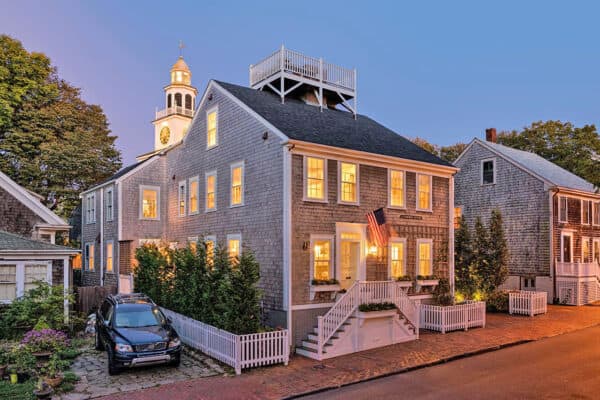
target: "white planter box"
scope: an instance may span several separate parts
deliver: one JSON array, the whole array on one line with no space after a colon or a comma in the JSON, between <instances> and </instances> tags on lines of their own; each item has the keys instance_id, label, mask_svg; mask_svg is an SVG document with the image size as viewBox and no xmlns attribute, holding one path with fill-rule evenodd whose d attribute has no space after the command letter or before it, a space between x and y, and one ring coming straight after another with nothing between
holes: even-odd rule
<instances>
[{"instance_id":1,"label":"white planter box","mask_svg":"<svg viewBox=\"0 0 600 400\"><path fill-rule=\"evenodd\" d=\"M439 282L439 280L437 279L430 279L426 280L417 280L417 284L420 286L437 286Z\"/></svg>"},{"instance_id":2,"label":"white planter box","mask_svg":"<svg viewBox=\"0 0 600 400\"><path fill-rule=\"evenodd\" d=\"M547 292L519 291L511 291L509 294L509 314L520 314L532 316L539 314L543 314L547 312Z\"/></svg>"},{"instance_id":3,"label":"white planter box","mask_svg":"<svg viewBox=\"0 0 600 400\"><path fill-rule=\"evenodd\" d=\"M358 311L356 315L359 320L359 325L362 326L365 320L369 319L382 318L389 318L394 317L398 315L398 311L396 309L387 310L375 311L364 312Z\"/></svg>"},{"instance_id":4,"label":"white planter box","mask_svg":"<svg viewBox=\"0 0 600 400\"><path fill-rule=\"evenodd\" d=\"M310 290L310 300L314 300L315 294L321 292L330 292L331 294L331 299L335 299L336 293L341 289L339 284L334 284L330 285L311 285Z\"/></svg>"},{"instance_id":5,"label":"white planter box","mask_svg":"<svg viewBox=\"0 0 600 400\"><path fill-rule=\"evenodd\" d=\"M402 288L408 288L412 287L413 283L413 281L397 281L397 285Z\"/></svg>"},{"instance_id":6,"label":"white planter box","mask_svg":"<svg viewBox=\"0 0 600 400\"><path fill-rule=\"evenodd\" d=\"M465 304L446 306L441 306L422 304L420 308L421 314L421 320L420 327L426 329L437 331L444 333L454 330L467 330L474 327L485 327L486 313L485 306L485 302L466 302Z\"/></svg>"}]
</instances>

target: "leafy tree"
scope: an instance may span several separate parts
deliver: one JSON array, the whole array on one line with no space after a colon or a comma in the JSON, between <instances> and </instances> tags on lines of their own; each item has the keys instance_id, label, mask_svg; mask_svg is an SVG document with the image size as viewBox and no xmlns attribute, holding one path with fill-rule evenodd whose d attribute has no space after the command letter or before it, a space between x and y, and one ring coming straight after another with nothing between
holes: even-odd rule
<instances>
[{"instance_id":1,"label":"leafy tree","mask_svg":"<svg viewBox=\"0 0 600 400\"><path fill-rule=\"evenodd\" d=\"M438 146L433 144L429 142L425 139L418 137L414 137L416 138L411 139L412 142L427 151L435 155L439 155L439 151Z\"/></svg>"},{"instance_id":2,"label":"leafy tree","mask_svg":"<svg viewBox=\"0 0 600 400\"><path fill-rule=\"evenodd\" d=\"M473 246L473 262L475 266L479 282L479 287L484 293L491 286L490 281L492 278L492 272L490 264L490 238L489 233L482 221L481 217L478 216L475 220Z\"/></svg>"},{"instance_id":3,"label":"leafy tree","mask_svg":"<svg viewBox=\"0 0 600 400\"><path fill-rule=\"evenodd\" d=\"M460 216L459 227L455 233L455 282L456 290L468 299L472 299L479 285L479 280L476 267L474 261L473 246L469 229L464 216Z\"/></svg>"},{"instance_id":4,"label":"leafy tree","mask_svg":"<svg viewBox=\"0 0 600 400\"><path fill-rule=\"evenodd\" d=\"M261 293L256 285L260 277L259 266L254 257L250 252L247 251L242 254L238 264L231 272L230 284L230 293L227 297L228 303L228 330L234 331L242 334L253 333L257 332L260 327L260 303Z\"/></svg>"},{"instance_id":5,"label":"leafy tree","mask_svg":"<svg viewBox=\"0 0 600 400\"><path fill-rule=\"evenodd\" d=\"M508 256L509 256L507 244L504 232L501 212L495 208L492 212L489 224L490 241L489 244L489 261L490 273L488 290L495 290L506 281L508 274Z\"/></svg>"},{"instance_id":6,"label":"leafy tree","mask_svg":"<svg viewBox=\"0 0 600 400\"><path fill-rule=\"evenodd\" d=\"M45 204L64 217L68 217L79 201L78 196L80 192L109 177L121 167L121 156L114 144L116 137L111 135L107 119L100 106L88 104L81 99L81 91L60 79L49 58L41 53L27 52L20 42L6 35L0 35L0 169L21 185L45 197Z\"/></svg>"},{"instance_id":7,"label":"leafy tree","mask_svg":"<svg viewBox=\"0 0 600 400\"><path fill-rule=\"evenodd\" d=\"M581 127L575 127L572 123L550 120L535 122L519 131L502 132L497 136L498 143L521 150L532 152L585 179L600 188L600 138L594 125L585 125Z\"/></svg>"},{"instance_id":8,"label":"leafy tree","mask_svg":"<svg viewBox=\"0 0 600 400\"><path fill-rule=\"evenodd\" d=\"M445 146L441 146L439 153L440 158L451 163L453 163L464 150L468 145L464 143L460 142L453 145Z\"/></svg>"}]
</instances>

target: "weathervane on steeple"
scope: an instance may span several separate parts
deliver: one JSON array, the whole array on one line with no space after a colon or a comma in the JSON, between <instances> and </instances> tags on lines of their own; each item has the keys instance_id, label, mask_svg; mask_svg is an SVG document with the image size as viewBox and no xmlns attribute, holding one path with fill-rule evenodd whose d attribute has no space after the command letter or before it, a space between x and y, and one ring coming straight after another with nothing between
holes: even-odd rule
<instances>
[{"instance_id":1,"label":"weathervane on steeple","mask_svg":"<svg viewBox=\"0 0 600 400\"><path fill-rule=\"evenodd\" d=\"M180 40L179 43L179 54L180 52L179 57L182 58L183 58L183 49L185 46L183 42L183 41Z\"/></svg>"}]
</instances>

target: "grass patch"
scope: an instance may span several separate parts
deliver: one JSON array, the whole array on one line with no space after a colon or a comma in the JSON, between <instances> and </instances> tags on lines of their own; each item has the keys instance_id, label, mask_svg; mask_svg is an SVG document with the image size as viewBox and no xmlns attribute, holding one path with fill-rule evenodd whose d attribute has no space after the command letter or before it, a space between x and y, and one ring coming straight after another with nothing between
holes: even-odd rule
<instances>
[{"instance_id":1,"label":"grass patch","mask_svg":"<svg viewBox=\"0 0 600 400\"><path fill-rule=\"evenodd\" d=\"M32 392L35 388L35 382L32 380L21 384L12 384L7 381L0 381L0 399L23 400L31 400L36 399Z\"/></svg>"}]
</instances>

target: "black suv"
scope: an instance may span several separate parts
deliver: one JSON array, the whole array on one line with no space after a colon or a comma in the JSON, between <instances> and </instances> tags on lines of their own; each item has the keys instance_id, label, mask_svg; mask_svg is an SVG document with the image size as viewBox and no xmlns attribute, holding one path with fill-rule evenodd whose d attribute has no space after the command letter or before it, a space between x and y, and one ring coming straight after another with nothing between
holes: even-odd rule
<instances>
[{"instance_id":1,"label":"black suv","mask_svg":"<svg viewBox=\"0 0 600 400\"><path fill-rule=\"evenodd\" d=\"M119 295L110 295L104 300L96 314L96 325L95 346L96 350L106 350L108 355L108 371L110 375L118 374L123 368L164 363L169 363L178 367L180 363L181 345L180 340L175 330L171 327L169 319L165 317L158 306L147 296L143 294L121 294Z\"/></svg>"}]
</instances>

